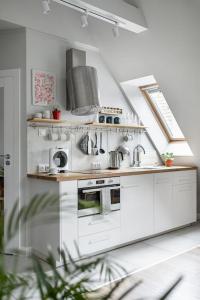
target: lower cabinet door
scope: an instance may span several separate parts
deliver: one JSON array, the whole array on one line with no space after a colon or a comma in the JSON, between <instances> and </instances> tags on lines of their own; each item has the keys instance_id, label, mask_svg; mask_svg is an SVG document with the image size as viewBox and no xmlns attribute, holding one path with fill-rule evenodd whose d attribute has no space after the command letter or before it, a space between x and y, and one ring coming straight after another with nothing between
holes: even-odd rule
<instances>
[{"instance_id":1,"label":"lower cabinet door","mask_svg":"<svg viewBox=\"0 0 200 300\"><path fill-rule=\"evenodd\" d=\"M158 233L189 224L196 221L197 217L197 211L196 188L196 171L186 171L184 172L172 172L160 174L155 174L155 233Z\"/></svg>"},{"instance_id":2,"label":"lower cabinet door","mask_svg":"<svg viewBox=\"0 0 200 300\"><path fill-rule=\"evenodd\" d=\"M77 258L78 256L77 250L76 247L78 240L78 219L77 214L78 208L77 185L77 181L63 181L65 182L60 182L59 186L61 198L60 196L60 248L65 248L66 246L70 254L73 258Z\"/></svg>"},{"instance_id":3,"label":"lower cabinet door","mask_svg":"<svg viewBox=\"0 0 200 300\"><path fill-rule=\"evenodd\" d=\"M174 211L173 209L175 227L182 226L196 221L197 219L197 211L196 190L196 184L195 182L188 183L176 185L174 187L173 200L175 205L174 206Z\"/></svg>"},{"instance_id":4,"label":"lower cabinet door","mask_svg":"<svg viewBox=\"0 0 200 300\"><path fill-rule=\"evenodd\" d=\"M155 177L155 233L157 233L169 230L175 227L174 212L173 213L175 204L173 197L173 178L172 173L163 173L161 174L156 174Z\"/></svg>"},{"instance_id":5,"label":"lower cabinet door","mask_svg":"<svg viewBox=\"0 0 200 300\"><path fill-rule=\"evenodd\" d=\"M153 185L153 175L151 174L149 175L129 176L121 177L121 228L121 242L125 243L151 235L154 233L154 208Z\"/></svg>"},{"instance_id":6,"label":"lower cabinet door","mask_svg":"<svg viewBox=\"0 0 200 300\"><path fill-rule=\"evenodd\" d=\"M86 255L102 251L120 244L120 228L119 228L112 230L94 234L79 238L79 250L81 255Z\"/></svg>"}]
</instances>

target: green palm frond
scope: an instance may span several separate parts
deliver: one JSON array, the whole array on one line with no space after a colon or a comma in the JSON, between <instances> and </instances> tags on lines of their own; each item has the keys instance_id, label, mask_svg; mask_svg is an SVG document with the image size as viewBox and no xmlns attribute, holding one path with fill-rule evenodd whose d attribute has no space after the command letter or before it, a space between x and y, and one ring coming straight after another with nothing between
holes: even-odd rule
<instances>
[{"instance_id":1,"label":"green palm frond","mask_svg":"<svg viewBox=\"0 0 200 300\"><path fill-rule=\"evenodd\" d=\"M78 259L75 260L65 245L62 249L58 249L58 253L60 257L62 268L57 268L56 259L50 249L47 252L45 259L41 259L40 253L34 251L29 254L29 258L32 263L28 270L28 275L19 274L13 273L9 274L4 267L3 255L0 256L0 300L10 300L12 295L18 292L18 296L17 300L24 300L27 291L38 291L40 300L111 300L114 294L115 300L122 300L135 290L141 282L137 282L124 291L121 295L116 298L117 292L123 282L126 281L126 270L114 261L111 260L109 256L99 256L87 258L83 258L76 244ZM15 204L10 214L7 219L6 236L6 240L9 241L13 239L19 230L20 227L34 221L39 222L52 222L58 217L61 199L57 195L43 194L34 196L29 203L18 210L18 200ZM107 282L110 281L112 283L107 291L102 294L102 290L94 291L94 284L98 282ZM179 278L160 298L160 300L165 300L183 278ZM23 251L15 250L15 259L17 260L19 256L27 255ZM1 249L3 249L3 236L1 236ZM124 278L120 280L115 281L116 278ZM48 266L48 273L45 267Z\"/></svg>"},{"instance_id":2,"label":"green palm frond","mask_svg":"<svg viewBox=\"0 0 200 300\"><path fill-rule=\"evenodd\" d=\"M15 204L12 209L9 217L8 218L7 226L6 231L6 237L9 242L12 238L14 238L18 231L19 231L20 225L22 226L35 219L36 218L40 218L38 217L42 216L43 223L44 222L48 220L52 222L53 218L58 216L59 210L59 200L60 198L58 196L45 193L46 194L35 195L31 200L28 205L24 205L18 212L18 200ZM45 216L47 218L44 220Z\"/></svg>"}]
</instances>

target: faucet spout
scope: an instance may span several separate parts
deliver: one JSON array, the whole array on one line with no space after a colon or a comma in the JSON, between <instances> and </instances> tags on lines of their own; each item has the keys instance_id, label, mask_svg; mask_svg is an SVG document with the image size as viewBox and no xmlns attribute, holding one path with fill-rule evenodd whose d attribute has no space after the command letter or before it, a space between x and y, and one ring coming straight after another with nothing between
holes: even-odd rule
<instances>
[{"instance_id":1,"label":"faucet spout","mask_svg":"<svg viewBox=\"0 0 200 300\"><path fill-rule=\"evenodd\" d=\"M141 155L142 151L145 155L146 152L144 148L141 144L139 144L134 148L133 153L133 166L136 167L140 167L141 165Z\"/></svg>"}]
</instances>

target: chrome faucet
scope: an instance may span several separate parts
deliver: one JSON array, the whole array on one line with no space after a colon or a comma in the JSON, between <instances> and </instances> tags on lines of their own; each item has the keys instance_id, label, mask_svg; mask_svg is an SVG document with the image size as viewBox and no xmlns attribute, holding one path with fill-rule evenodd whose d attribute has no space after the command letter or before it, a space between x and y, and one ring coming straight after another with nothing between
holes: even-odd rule
<instances>
[{"instance_id":1,"label":"chrome faucet","mask_svg":"<svg viewBox=\"0 0 200 300\"><path fill-rule=\"evenodd\" d=\"M142 151L145 155L145 150L143 146L139 144L134 148L133 153L133 166L136 167L140 167L141 165L141 153Z\"/></svg>"}]
</instances>

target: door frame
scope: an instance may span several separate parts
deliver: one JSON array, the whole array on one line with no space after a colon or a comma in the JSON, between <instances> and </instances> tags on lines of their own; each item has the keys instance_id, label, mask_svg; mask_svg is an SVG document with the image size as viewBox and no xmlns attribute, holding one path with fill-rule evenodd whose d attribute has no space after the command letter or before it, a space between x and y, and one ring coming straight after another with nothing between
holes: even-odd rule
<instances>
[{"instance_id":1,"label":"door frame","mask_svg":"<svg viewBox=\"0 0 200 300\"><path fill-rule=\"evenodd\" d=\"M15 184L16 184L15 188L17 191L17 198L19 202L18 211L20 207L20 198L21 190L20 186L21 178L20 180L21 174L20 165L20 143L21 139L20 132L20 110L21 90L20 73L20 69L11 69L9 70L0 70L0 78L4 83L4 101L10 97L13 97L14 111L14 121L13 119L14 126L13 130L14 130L13 150L12 161L15 166L14 171ZM15 248L19 249L20 245L20 229L9 245L9 248ZM5 207L7 207L8 211L12 208L15 203L13 199L7 199L7 203L6 203ZM8 111L4 118L9 118ZM10 89L11 85L13 87ZM4 112L5 114L5 109Z\"/></svg>"}]
</instances>

